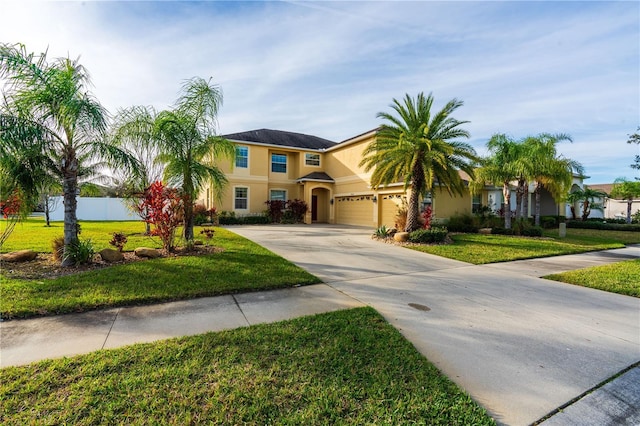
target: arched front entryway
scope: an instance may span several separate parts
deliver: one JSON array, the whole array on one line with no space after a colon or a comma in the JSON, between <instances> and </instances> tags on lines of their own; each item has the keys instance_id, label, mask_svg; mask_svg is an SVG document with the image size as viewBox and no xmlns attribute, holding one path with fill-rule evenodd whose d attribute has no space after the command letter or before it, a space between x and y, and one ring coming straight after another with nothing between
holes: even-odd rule
<instances>
[{"instance_id":1,"label":"arched front entryway","mask_svg":"<svg viewBox=\"0 0 640 426\"><path fill-rule=\"evenodd\" d=\"M311 201L309 206L311 211L311 223L330 223L330 192L327 188L318 187L311 190Z\"/></svg>"}]
</instances>

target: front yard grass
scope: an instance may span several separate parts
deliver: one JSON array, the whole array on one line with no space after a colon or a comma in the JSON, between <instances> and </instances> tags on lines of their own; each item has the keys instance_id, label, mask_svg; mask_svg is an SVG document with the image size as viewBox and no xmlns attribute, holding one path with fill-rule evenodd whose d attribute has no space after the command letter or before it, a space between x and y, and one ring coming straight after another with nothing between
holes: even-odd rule
<instances>
[{"instance_id":1,"label":"front yard grass","mask_svg":"<svg viewBox=\"0 0 640 426\"><path fill-rule=\"evenodd\" d=\"M496 423L474 401L417 352L415 348L371 308L359 308L281 322L96 352L77 357L43 361L22 367L10 367L2 370L0 423L7 425L40 424L322 424L378 424L491 425Z\"/></svg>"},{"instance_id":2,"label":"front yard grass","mask_svg":"<svg viewBox=\"0 0 640 426\"><path fill-rule=\"evenodd\" d=\"M199 297L289 287L317 283L319 279L277 255L246 239L222 228L216 228L216 233L211 243L224 250L220 253L198 256L183 256L141 261L50 279L27 280L10 278L0 272L0 316L5 319L76 312L108 307L153 303ZM30 236L16 249L33 247ZM120 229L125 223L107 222L106 226ZM108 231L100 231L110 237ZM138 221L137 227L145 226ZM18 230L10 238L15 237Z\"/></svg>"},{"instance_id":3,"label":"front yard grass","mask_svg":"<svg viewBox=\"0 0 640 426\"><path fill-rule=\"evenodd\" d=\"M640 297L640 259L587 268L556 274L548 275L543 278L597 289L636 297Z\"/></svg>"},{"instance_id":4,"label":"front yard grass","mask_svg":"<svg viewBox=\"0 0 640 426\"><path fill-rule=\"evenodd\" d=\"M547 231L544 238L534 238L500 235L458 234L450 235L454 243L449 245L413 246L407 246L412 249L440 256L475 264L483 264L516 260L580 253L584 252L617 248L621 248L630 243L640 243L640 233L636 232L567 229L567 237L562 239L557 237L558 230Z\"/></svg>"}]
</instances>

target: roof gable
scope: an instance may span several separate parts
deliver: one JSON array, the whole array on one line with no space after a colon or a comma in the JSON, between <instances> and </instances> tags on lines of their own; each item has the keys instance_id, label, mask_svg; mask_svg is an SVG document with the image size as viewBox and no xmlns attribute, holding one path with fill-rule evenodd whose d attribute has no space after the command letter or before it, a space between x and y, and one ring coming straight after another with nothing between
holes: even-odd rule
<instances>
[{"instance_id":1,"label":"roof gable","mask_svg":"<svg viewBox=\"0 0 640 426\"><path fill-rule=\"evenodd\" d=\"M335 142L314 136L298 133L267 129L260 129L243 132L223 135L224 138L234 141L249 142L270 145L282 146L314 150L323 150L334 146Z\"/></svg>"}]
</instances>

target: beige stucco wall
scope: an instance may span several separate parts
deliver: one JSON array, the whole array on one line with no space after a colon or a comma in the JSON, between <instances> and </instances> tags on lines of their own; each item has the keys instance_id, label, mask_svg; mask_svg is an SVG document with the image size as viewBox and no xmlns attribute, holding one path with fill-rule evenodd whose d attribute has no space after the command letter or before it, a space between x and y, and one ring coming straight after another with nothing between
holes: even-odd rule
<instances>
[{"instance_id":1,"label":"beige stucco wall","mask_svg":"<svg viewBox=\"0 0 640 426\"><path fill-rule=\"evenodd\" d=\"M472 197L470 193L466 192L461 196L452 196L444 189L438 188L434 190L433 205L433 214L435 218L447 218L456 214L470 214L472 206Z\"/></svg>"}]
</instances>

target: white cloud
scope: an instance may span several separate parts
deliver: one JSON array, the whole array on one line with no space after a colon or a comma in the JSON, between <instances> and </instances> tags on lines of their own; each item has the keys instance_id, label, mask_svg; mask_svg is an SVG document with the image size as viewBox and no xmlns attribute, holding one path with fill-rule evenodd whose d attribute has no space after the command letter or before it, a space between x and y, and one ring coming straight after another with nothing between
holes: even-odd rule
<instances>
[{"instance_id":1,"label":"white cloud","mask_svg":"<svg viewBox=\"0 0 640 426\"><path fill-rule=\"evenodd\" d=\"M222 133L265 127L308 133L338 141L377 127L376 112L387 110L392 99L421 91L433 92L438 107L455 96L466 103L456 114L457 118L468 120L474 146L480 148L493 132L505 132L517 137L545 131L570 133L576 140L565 153L587 165L588 174L612 181L631 162L636 151L624 142L639 124L640 72L638 61L640 30L640 6L635 2L276 2L94 2L15 2L0 2L0 14L11 17L0 26L0 41L25 43L29 50L40 51L49 46L50 56L79 56L93 77L96 95L111 111L139 103L165 109L175 98L182 80L194 76L210 77L222 87L226 99L219 118Z\"/></svg>"}]
</instances>

